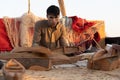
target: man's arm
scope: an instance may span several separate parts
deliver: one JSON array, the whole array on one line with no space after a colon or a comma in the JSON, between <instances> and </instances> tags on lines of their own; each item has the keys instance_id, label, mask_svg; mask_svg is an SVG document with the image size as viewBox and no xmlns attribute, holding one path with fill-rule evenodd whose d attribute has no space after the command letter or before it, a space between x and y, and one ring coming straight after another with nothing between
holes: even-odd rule
<instances>
[{"instance_id":1,"label":"man's arm","mask_svg":"<svg viewBox=\"0 0 120 80\"><path fill-rule=\"evenodd\" d=\"M62 46L68 46L69 45L68 41L66 37L66 30L65 25L64 27L63 25L61 30L62 34L59 41L60 42L60 46L64 47Z\"/></svg>"},{"instance_id":2,"label":"man's arm","mask_svg":"<svg viewBox=\"0 0 120 80\"><path fill-rule=\"evenodd\" d=\"M41 33L40 22L38 22L40 21L36 22L34 30L34 34L33 39L32 46L39 46L41 38Z\"/></svg>"}]
</instances>

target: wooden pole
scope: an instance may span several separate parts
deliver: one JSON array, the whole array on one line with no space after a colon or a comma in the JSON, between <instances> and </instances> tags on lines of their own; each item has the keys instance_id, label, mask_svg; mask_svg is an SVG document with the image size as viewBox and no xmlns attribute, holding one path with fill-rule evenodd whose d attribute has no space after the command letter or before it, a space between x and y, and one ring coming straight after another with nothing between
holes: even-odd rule
<instances>
[{"instance_id":1,"label":"wooden pole","mask_svg":"<svg viewBox=\"0 0 120 80\"><path fill-rule=\"evenodd\" d=\"M62 16L66 16L65 6L64 5L64 0L58 0L59 5L62 15Z\"/></svg>"},{"instance_id":2,"label":"wooden pole","mask_svg":"<svg viewBox=\"0 0 120 80\"><path fill-rule=\"evenodd\" d=\"M28 0L28 13L30 13L30 0Z\"/></svg>"}]
</instances>

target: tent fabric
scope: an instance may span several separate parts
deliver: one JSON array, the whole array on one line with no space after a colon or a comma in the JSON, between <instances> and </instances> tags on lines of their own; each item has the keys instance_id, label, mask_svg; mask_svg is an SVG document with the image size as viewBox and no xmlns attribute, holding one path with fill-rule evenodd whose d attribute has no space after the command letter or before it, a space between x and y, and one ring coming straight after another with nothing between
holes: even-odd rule
<instances>
[{"instance_id":1,"label":"tent fabric","mask_svg":"<svg viewBox=\"0 0 120 80\"><path fill-rule=\"evenodd\" d=\"M94 22L89 22L85 19L83 19L79 17L75 16L71 16L70 19L71 17L73 22L72 25L73 30L75 30L75 31L80 33L84 31L95 24Z\"/></svg>"},{"instance_id":2,"label":"tent fabric","mask_svg":"<svg viewBox=\"0 0 120 80\"><path fill-rule=\"evenodd\" d=\"M20 24L20 46L22 46L22 47L31 47L32 46L33 34L34 34L34 26L36 21L40 20L40 18L38 16L35 16L32 12L26 13L22 15L22 17L21 17L21 24ZM42 18L41 19L42 19Z\"/></svg>"},{"instance_id":3,"label":"tent fabric","mask_svg":"<svg viewBox=\"0 0 120 80\"><path fill-rule=\"evenodd\" d=\"M12 50L13 47L12 46L8 37L6 30L5 25L2 18L1 20L0 18L0 51L8 51Z\"/></svg>"},{"instance_id":4,"label":"tent fabric","mask_svg":"<svg viewBox=\"0 0 120 80\"><path fill-rule=\"evenodd\" d=\"M3 17L5 18L3 18L6 30L6 31L8 35L8 37L13 48L18 47L20 47L20 41L19 37L20 33L19 29L21 21L20 23L19 19L15 18Z\"/></svg>"},{"instance_id":5,"label":"tent fabric","mask_svg":"<svg viewBox=\"0 0 120 80\"><path fill-rule=\"evenodd\" d=\"M20 27L23 28L28 28L28 32L30 32L25 34L32 36L31 37L33 36L33 31L34 33L33 27L36 20L42 20L41 18L37 19L32 23L33 25L31 26L30 26L31 24L28 24L28 23L29 19L30 21L29 23L31 23L31 19L32 18L28 19L30 17L28 16L23 16L21 17L17 20L14 19L16 18L9 18L6 20L10 20L11 24L11 25L8 26L10 27L6 27L6 24L8 25L9 21L8 23L5 24L5 20L4 19L0 19L0 51L11 51L14 47L18 46L22 47L26 47L24 45L20 45L22 44L22 40L21 39L25 40L26 38L26 37L24 38L25 32L21 32ZM69 44L69 46L74 46L78 45L83 41L85 41L88 37L87 38L86 34L89 34L90 37L92 37L98 42L102 39L99 30L102 26L100 26L104 23L93 21L88 21L84 19L80 18L77 17L77 16L73 16L71 17L67 17L66 19L66 16L64 21L63 19L63 22L66 27L67 33L70 33L66 35L68 36L66 36ZM27 22L25 23L25 27L21 21L25 22L24 21L26 21L22 19L27 19L24 17L28 17L27 20ZM9 30L13 32L10 35L8 31ZM20 32L16 34L18 34L18 37L17 35L15 39L16 32ZM21 35L20 33L24 33L22 36L24 37L20 37ZM30 44L27 42L26 42L28 46ZM67 23L69 23L69 25L65 24ZM24 30L22 29L22 31L26 31ZM29 38L30 39L32 40L32 38ZM31 42L32 41L28 40L29 41ZM33 18L32 20L34 20ZM94 34L94 38L93 36ZM12 44L11 42L12 40ZM17 40L17 44L16 42ZM64 22L65 20L65 23ZM84 28L81 28L82 27ZM10 28L12 29L9 29ZM13 33L15 34L12 34Z\"/></svg>"},{"instance_id":6,"label":"tent fabric","mask_svg":"<svg viewBox=\"0 0 120 80\"><path fill-rule=\"evenodd\" d=\"M92 38L93 40L93 38L98 42L100 40L100 36L98 32L97 34L97 31L100 27L101 26L97 27L99 23L98 23L94 21L89 21L85 19L75 16L70 16L72 17L62 17L64 18L60 21L65 25L67 32L68 33L70 33L66 35L69 46L78 46L83 42L89 39L91 40L89 42L88 40L88 43L92 43L91 41Z\"/></svg>"},{"instance_id":7,"label":"tent fabric","mask_svg":"<svg viewBox=\"0 0 120 80\"><path fill-rule=\"evenodd\" d=\"M0 19L0 51L11 51L13 48L18 47L30 47L32 44L32 39L34 31L34 25L36 21L46 19L41 17L36 16L32 13L27 14L26 12L25 14L20 17L16 18L11 18L7 17L7 16Z\"/></svg>"}]
</instances>

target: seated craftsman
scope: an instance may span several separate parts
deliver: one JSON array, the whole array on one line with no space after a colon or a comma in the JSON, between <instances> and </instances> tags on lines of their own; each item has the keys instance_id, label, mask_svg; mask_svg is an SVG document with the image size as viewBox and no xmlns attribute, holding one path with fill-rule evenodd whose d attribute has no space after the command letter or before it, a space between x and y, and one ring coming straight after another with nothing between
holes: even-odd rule
<instances>
[{"instance_id":1,"label":"seated craftsman","mask_svg":"<svg viewBox=\"0 0 120 80\"><path fill-rule=\"evenodd\" d=\"M52 49L62 46L63 48L63 46L67 46L67 43L65 38L66 34L66 31L64 25L59 22L60 12L59 8L57 6L53 5L52 5L49 7L48 8L46 12L47 12L47 20L44 20L36 22L35 27L34 33L32 46L42 46Z\"/></svg>"}]
</instances>

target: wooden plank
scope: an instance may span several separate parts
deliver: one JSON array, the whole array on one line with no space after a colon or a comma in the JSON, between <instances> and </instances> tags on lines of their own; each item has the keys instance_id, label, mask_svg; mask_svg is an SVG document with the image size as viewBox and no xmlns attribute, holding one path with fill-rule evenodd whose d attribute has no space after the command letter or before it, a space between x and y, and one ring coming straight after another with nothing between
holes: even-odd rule
<instances>
[{"instance_id":1,"label":"wooden plank","mask_svg":"<svg viewBox=\"0 0 120 80\"><path fill-rule=\"evenodd\" d=\"M50 70L52 65L51 62L51 60L46 58L16 58L16 60L20 62L26 69L32 69L32 65L33 67L36 66L40 66L39 69L36 70ZM41 68L40 69L40 67L41 67Z\"/></svg>"},{"instance_id":2,"label":"wooden plank","mask_svg":"<svg viewBox=\"0 0 120 80\"><path fill-rule=\"evenodd\" d=\"M60 54L71 54L72 52L72 54L77 52L81 52L80 53L86 50L80 46L75 47L74 45L73 47L71 46L69 47L58 48L51 50L53 54L57 54L55 53Z\"/></svg>"},{"instance_id":3,"label":"wooden plank","mask_svg":"<svg viewBox=\"0 0 120 80\"><path fill-rule=\"evenodd\" d=\"M51 67L51 60L47 57L43 55L41 56L42 55L35 53L37 54L33 53L29 53L25 52L23 53L10 53L0 54L0 59L6 60L15 59L19 62L27 69L31 68L33 66L39 66L44 67L44 69L45 70L49 70ZM38 70L44 70L42 69L40 69Z\"/></svg>"},{"instance_id":4,"label":"wooden plank","mask_svg":"<svg viewBox=\"0 0 120 80\"><path fill-rule=\"evenodd\" d=\"M118 57L108 57L110 58L105 58L100 60L94 61L88 61L88 63L87 67L90 69L100 70L109 71L116 69L119 67L119 62Z\"/></svg>"},{"instance_id":5,"label":"wooden plank","mask_svg":"<svg viewBox=\"0 0 120 80\"><path fill-rule=\"evenodd\" d=\"M41 46L37 47L19 47L15 48L10 52L13 53L19 53L22 52L20 53L25 52L31 52L43 54L48 55L52 54L51 50L48 48Z\"/></svg>"}]
</instances>

